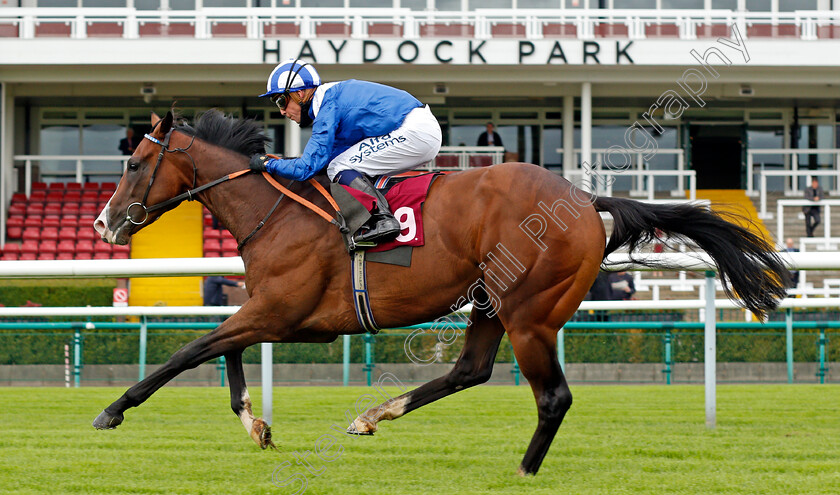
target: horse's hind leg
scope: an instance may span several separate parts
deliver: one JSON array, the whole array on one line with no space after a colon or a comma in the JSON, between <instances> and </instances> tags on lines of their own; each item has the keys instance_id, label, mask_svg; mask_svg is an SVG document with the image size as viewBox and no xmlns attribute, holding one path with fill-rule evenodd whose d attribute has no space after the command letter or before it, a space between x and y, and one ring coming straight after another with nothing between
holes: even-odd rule
<instances>
[{"instance_id":1,"label":"horse's hind leg","mask_svg":"<svg viewBox=\"0 0 840 495\"><path fill-rule=\"evenodd\" d=\"M519 475L536 474L566 413L572 404L572 396L556 355L556 335L553 330L546 328L532 330L517 328L515 332L508 332L521 371L531 386L537 403L538 413L538 425L518 471Z\"/></svg>"},{"instance_id":2,"label":"horse's hind leg","mask_svg":"<svg viewBox=\"0 0 840 495\"><path fill-rule=\"evenodd\" d=\"M249 435L263 449L272 444L270 427L263 419L254 417L250 398L245 381L244 372L242 364L242 350L238 350L225 355L231 398L231 407L233 411L240 419Z\"/></svg>"},{"instance_id":3,"label":"horse's hind leg","mask_svg":"<svg viewBox=\"0 0 840 495\"><path fill-rule=\"evenodd\" d=\"M348 428L349 432L359 434L372 434L377 428L378 421L395 419L422 406L467 388L486 382L490 377L500 341L505 331L498 317L488 317L485 312L474 307L470 317L471 324L466 331L465 343L461 353L452 370L447 374L369 410L358 417Z\"/></svg>"}]
</instances>

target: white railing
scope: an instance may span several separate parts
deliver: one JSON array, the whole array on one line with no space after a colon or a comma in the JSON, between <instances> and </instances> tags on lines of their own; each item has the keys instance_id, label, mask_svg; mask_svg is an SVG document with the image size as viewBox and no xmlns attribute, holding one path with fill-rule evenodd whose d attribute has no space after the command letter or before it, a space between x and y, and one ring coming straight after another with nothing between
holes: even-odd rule
<instances>
[{"instance_id":1,"label":"white railing","mask_svg":"<svg viewBox=\"0 0 840 495\"><path fill-rule=\"evenodd\" d=\"M177 276L207 274L240 274L245 270L241 258L218 258L212 259L196 258L192 259L144 260L76 260L55 262L51 261L0 261L0 278L77 277L105 276L109 277L144 276ZM716 308L737 307L732 301L715 299L715 279L708 256L683 253L670 253L646 256L667 263L674 269L706 271L706 285L705 300L689 301L609 301L585 302L580 305L580 310L641 309L674 309L703 308L705 321L704 342L705 355L704 363L705 413L706 427L715 427L716 420ZM789 267L793 269L840 269L840 257L830 253L784 253ZM271 343L261 343L263 398L263 417L271 424L273 393ZM823 298L819 299L785 299L780 303L780 308L807 307L840 307L840 299ZM625 262L625 266L617 266L613 269L632 269L651 270L647 267L628 264L628 256L615 254L609 257L610 261ZM345 336L345 345L349 345L349 336ZM157 271L152 267L166 267ZM30 308L38 311L44 308Z\"/></svg>"},{"instance_id":2,"label":"white railing","mask_svg":"<svg viewBox=\"0 0 840 495\"><path fill-rule=\"evenodd\" d=\"M796 171L784 170L762 170L760 173L760 194L759 192L760 206L759 217L763 219L772 219L773 215L767 211L767 201L768 197L767 184L768 177L790 177L793 184L797 184L799 177L816 177L834 177L835 189L830 191L830 194L834 195L839 193L838 188L840 188L840 168L833 170L800 170ZM786 194L802 196L802 192L798 190L786 190Z\"/></svg>"},{"instance_id":3,"label":"white railing","mask_svg":"<svg viewBox=\"0 0 840 495\"><path fill-rule=\"evenodd\" d=\"M821 224L823 228L824 234L821 238L829 239L833 237L831 234L831 206L840 206L840 199L828 200L812 201L804 199L781 200L777 201L777 225L776 238L781 243L785 239L784 230L784 207L796 207L800 208L804 206L824 206L825 208L821 215ZM798 211L797 217L800 215Z\"/></svg>"},{"instance_id":4,"label":"white railing","mask_svg":"<svg viewBox=\"0 0 840 495\"><path fill-rule=\"evenodd\" d=\"M592 171L584 171L580 162L581 149L575 148L572 159L576 169L564 168L564 177L571 181L574 175L610 175L616 178L620 176L633 177L633 185L630 193L634 196L653 198L655 190L653 181L655 176L667 176L676 177L677 181L676 188L671 191L672 196L679 197L685 197L685 178L689 177L689 184L691 189L689 193L690 199L696 199L696 172L685 170L685 150L680 148L668 149L657 149L651 152L645 151L635 151L623 148L596 148L591 150L593 157ZM647 169L650 165L644 157L648 154L661 155L674 155L676 159L676 170L655 170ZM611 194L613 179L606 185L602 179L593 181L601 185L604 192L608 186ZM612 169L605 169L605 155L609 160ZM556 153L564 153L564 148L557 148ZM612 163L613 160L625 160L625 163ZM625 155L631 157L628 164ZM644 179L648 180L647 189ZM629 168L634 166L635 170Z\"/></svg>"},{"instance_id":5,"label":"white railing","mask_svg":"<svg viewBox=\"0 0 840 495\"><path fill-rule=\"evenodd\" d=\"M582 9L479 9L472 11L414 11L404 8L204 8L197 10L148 11L131 8L6 8L0 9L0 26L10 26L16 32L0 31L0 36L30 39L40 36L39 29L52 24L59 26L62 33L74 39L83 39L92 36L114 36L133 40L149 35L173 35L202 39L233 36L255 39L286 36L307 39L319 37L347 37L363 39L383 35L379 33L370 34L371 27L379 24L394 30L384 36L414 39L425 37L447 38L454 36L481 39L497 37L518 37L532 39L565 36L586 40L604 36L620 36L635 40L658 36L689 40L705 37L730 36L727 26L737 25L741 36L788 37L810 40L835 37L833 30L840 28L840 13L829 11L763 12L735 12L728 10Z\"/></svg>"},{"instance_id":6,"label":"white railing","mask_svg":"<svg viewBox=\"0 0 840 495\"><path fill-rule=\"evenodd\" d=\"M495 146L491 147L485 146L445 146L440 148L438 156L419 168L425 170L465 170L471 168L498 164L502 162L504 158L505 148ZM449 157L452 163L445 163Z\"/></svg>"},{"instance_id":7,"label":"white railing","mask_svg":"<svg viewBox=\"0 0 840 495\"><path fill-rule=\"evenodd\" d=\"M24 162L24 175L25 193L28 198L31 194L32 174L32 162L51 161L75 161L75 170L50 170L40 169L38 174L42 177L73 177L76 183L84 183L87 176L118 176L124 174L127 156L123 155L15 155L12 159L16 162ZM84 165L85 161L108 162L119 164L119 168L112 171L84 171Z\"/></svg>"},{"instance_id":8,"label":"white railing","mask_svg":"<svg viewBox=\"0 0 840 495\"><path fill-rule=\"evenodd\" d=\"M650 202L655 201L655 178L672 178L676 177L679 183L684 183L684 179L688 177L688 199L692 201L696 200L696 172L692 170L673 171L669 170L644 170L640 171L634 170L621 171L615 170L599 170L595 173L589 173L582 170L574 170L565 174L567 180L579 187L585 187L590 192L604 196L612 196L615 180L620 177L631 177L635 183L642 188L630 190L631 195L638 196L643 195ZM684 189L678 188L671 191L671 196L686 198L686 193Z\"/></svg>"},{"instance_id":9,"label":"white railing","mask_svg":"<svg viewBox=\"0 0 840 495\"><path fill-rule=\"evenodd\" d=\"M840 170L840 149L831 148L821 149L785 149L747 149L747 195L753 195L758 194L755 190L755 155L781 155L785 157L785 170L765 170L763 165L758 173L761 181L761 175L766 174L774 176L784 173L786 177L791 177L791 181L785 184L785 195L797 195L801 193L799 187L798 178L804 175L830 175L837 176ZM799 155L833 155L833 171L799 170ZM840 184L835 183L835 187L840 189Z\"/></svg>"}]
</instances>

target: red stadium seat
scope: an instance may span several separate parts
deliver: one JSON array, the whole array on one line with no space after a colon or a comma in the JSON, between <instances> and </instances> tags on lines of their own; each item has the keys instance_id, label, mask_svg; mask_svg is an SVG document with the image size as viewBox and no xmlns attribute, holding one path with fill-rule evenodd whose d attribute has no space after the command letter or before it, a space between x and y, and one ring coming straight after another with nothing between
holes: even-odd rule
<instances>
[{"instance_id":1,"label":"red stadium seat","mask_svg":"<svg viewBox=\"0 0 840 495\"><path fill-rule=\"evenodd\" d=\"M31 227L40 228L42 224L43 220L43 216L39 214L27 214L24 220L24 227Z\"/></svg>"},{"instance_id":2,"label":"red stadium seat","mask_svg":"<svg viewBox=\"0 0 840 495\"><path fill-rule=\"evenodd\" d=\"M33 191L38 190L46 190L48 185L44 182L34 182L31 184L31 188Z\"/></svg>"},{"instance_id":3,"label":"red stadium seat","mask_svg":"<svg viewBox=\"0 0 840 495\"><path fill-rule=\"evenodd\" d=\"M224 239L221 244L221 250L224 251L237 251L237 243L235 239Z\"/></svg>"},{"instance_id":4,"label":"red stadium seat","mask_svg":"<svg viewBox=\"0 0 840 495\"><path fill-rule=\"evenodd\" d=\"M75 227L65 226L60 228L58 232L58 236L59 240L66 240L75 241L76 239L77 231Z\"/></svg>"},{"instance_id":5,"label":"red stadium seat","mask_svg":"<svg viewBox=\"0 0 840 495\"><path fill-rule=\"evenodd\" d=\"M80 200L81 203L90 203L97 204L99 192L95 191L87 191L87 190L82 193Z\"/></svg>"},{"instance_id":6,"label":"red stadium seat","mask_svg":"<svg viewBox=\"0 0 840 495\"><path fill-rule=\"evenodd\" d=\"M33 261L37 259L37 254L34 252L22 252L19 257L18 259L21 260L29 261Z\"/></svg>"},{"instance_id":7,"label":"red stadium seat","mask_svg":"<svg viewBox=\"0 0 840 495\"><path fill-rule=\"evenodd\" d=\"M46 227L42 229L40 237L41 241L52 241L54 242L58 240L58 227Z\"/></svg>"},{"instance_id":8,"label":"red stadium seat","mask_svg":"<svg viewBox=\"0 0 840 495\"><path fill-rule=\"evenodd\" d=\"M19 244L11 243L7 243L4 249L4 254L8 253L12 253L19 254L21 250Z\"/></svg>"},{"instance_id":9,"label":"red stadium seat","mask_svg":"<svg viewBox=\"0 0 840 495\"><path fill-rule=\"evenodd\" d=\"M39 243L37 240L25 239L21 245L21 253L37 253L39 250Z\"/></svg>"},{"instance_id":10,"label":"red stadium seat","mask_svg":"<svg viewBox=\"0 0 840 495\"><path fill-rule=\"evenodd\" d=\"M99 237L98 233L91 227L80 226L77 230L77 234L76 236L77 240L82 240L93 241Z\"/></svg>"},{"instance_id":11,"label":"red stadium seat","mask_svg":"<svg viewBox=\"0 0 840 495\"><path fill-rule=\"evenodd\" d=\"M54 255L57 251L57 246L56 241L41 241L39 244L39 253L51 253Z\"/></svg>"},{"instance_id":12,"label":"red stadium seat","mask_svg":"<svg viewBox=\"0 0 840 495\"><path fill-rule=\"evenodd\" d=\"M20 239L22 235L22 227L16 226L7 226L7 238L10 239Z\"/></svg>"},{"instance_id":13,"label":"red stadium seat","mask_svg":"<svg viewBox=\"0 0 840 495\"><path fill-rule=\"evenodd\" d=\"M44 202L46 198L46 189L38 190L34 190L34 188L31 192L29 199L30 202Z\"/></svg>"},{"instance_id":14,"label":"red stadium seat","mask_svg":"<svg viewBox=\"0 0 840 495\"><path fill-rule=\"evenodd\" d=\"M205 251L204 253L204 257L209 257L207 258L216 257L221 257L221 253L218 249L213 251Z\"/></svg>"},{"instance_id":15,"label":"red stadium seat","mask_svg":"<svg viewBox=\"0 0 840 495\"><path fill-rule=\"evenodd\" d=\"M43 215L44 209L44 203L29 203L26 208L26 215L32 215L36 214Z\"/></svg>"},{"instance_id":16,"label":"red stadium seat","mask_svg":"<svg viewBox=\"0 0 840 495\"><path fill-rule=\"evenodd\" d=\"M52 202L59 203L63 202L64 198L64 191L58 191L48 190L46 197L46 202Z\"/></svg>"},{"instance_id":17,"label":"red stadium seat","mask_svg":"<svg viewBox=\"0 0 840 495\"><path fill-rule=\"evenodd\" d=\"M45 204L44 211L45 215L49 214L60 215L61 213L62 207L61 203L51 203L49 202Z\"/></svg>"},{"instance_id":18,"label":"red stadium seat","mask_svg":"<svg viewBox=\"0 0 840 495\"><path fill-rule=\"evenodd\" d=\"M110 200L114 193L114 191L103 191L99 193L98 198L98 202L106 203Z\"/></svg>"},{"instance_id":19,"label":"red stadium seat","mask_svg":"<svg viewBox=\"0 0 840 495\"><path fill-rule=\"evenodd\" d=\"M78 217L74 215L63 215L61 218L61 223L60 227L76 229L78 227L79 223Z\"/></svg>"},{"instance_id":20,"label":"red stadium seat","mask_svg":"<svg viewBox=\"0 0 840 495\"><path fill-rule=\"evenodd\" d=\"M67 259L72 259L72 256L75 252L75 241L70 239L62 239L57 244L57 251L59 254L64 253L69 254L71 257Z\"/></svg>"},{"instance_id":21,"label":"red stadium seat","mask_svg":"<svg viewBox=\"0 0 840 495\"><path fill-rule=\"evenodd\" d=\"M72 190L74 191L69 191L65 194L64 199L64 204L71 203L79 203L81 199L81 190Z\"/></svg>"},{"instance_id":22,"label":"red stadium seat","mask_svg":"<svg viewBox=\"0 0 840 495\"><path fill-rule=\"evenodd\" d=\"M36 259L39 260L55 260L56 258L56 253L48 252L40 252L37 257Z\"/></svg>"},{"instance_id":23,"label":"red stadium seat","mask_svg":"<svg viewBox=\"0 0 840 495\"><path fill-rule=\"evenodd\" d=\"M93 254L94 253L85 251L83 252L77 252L74 257L74 259L83 260L89 260L93 259Z\"/></svg>"},{"instance_id":24,"label":"red stadium seat","mask_svg":"<svg viewBox=\"0 0 840 495\"><path fill-rule=\"evenodd\" d=\"M107 252L95 252L93 256L93 260L98 260L111 259L111 253Z\"/></svg>"},{"instance_id":25,"label":"red stadium seat","mask_svg":"<svg viewBox=\"0 0 840 495\"><path fill-rule=\"evenodd\" d=\"M56 255L55 259L58 260L70 260L74 259L74 255L71 251L70 253L64 252L58 252Z\"/></svg>"},{"instance_id":26,"label":"red stadium seat","mask_svg":"<svg viewBox=\"0 0 840 495\"><path fill-rule=\"evenodd\" d=\"M18 260L20 254L18 253L14 253L4 252L0 260L7 261L11 261Z\"/></svg>"},{"instance_id":27,"label":"red stadium seat","mask_svg":"<svg viewBox=\"0 0 840 495\"><path fill-rule=\"evenodd\" d=\"M80 212L80 206L76 203L65 203L61 210L63 215L67 215L78 216Z\"/></svg>"},{"instance_id":28,"label":"red stadium seat","mask_svg":"<svg viewBox=\"0 0 840 495\"><path fill-rule=\"evenodd\" d=\"M53 182L48 185L48 191L65 191L66 187L65 183L59 182Z\"/></svg>"},{"instance_id":29,"label":"red stadium seat","mask_svg":"<svg viewBox=\"0 0 840 495\"><path fill-rule=\"evenodd\" d=\"M95 203L82 203L79 208L79 215L90 215L97 216L101 211Z\"/></svg>"},{"instance_id":30,"label":"red stadium seat","mask_svg":"<svg viewBox=\"0 0 840 495\"><path fill-rule=\"evenodd\" d=\"M119 252L115 251L112 255L112 259L128 259L130 258L129 253Z\"/></svg>"},{"instance_id":31,"label":"red stadium seat","mask_svg":"<svg viewBox=\"0 0 840 495\"><path fill-rule=\"evenodd\" d=\"M126 245L114 245L112 246L113 252L116 256L117 253L121 253L126 255L126 259L130 254L130 245L128 244Z\"/></svg>"},{"instance_id":32,"label":"red stadium seat","mask_svg":"<svg viewBox=\"0 0 840 495\"><path fill-rule=\"evenodd\" d=\"M219 239L205 239L203 243L203 247L204 251L217 251L221 249L221 245Z\"/></svg>"},{"instance_id":33,"label":"red stadium seat","mask_svg":"<svg viewBox=\"0 0 840 495\"><path fill-rule=\"evenodd\" d=\"M25 193L13 193L11 201L13 203L21 203L21 202L25 203L27 200Z\"/></svg>"},{"instance_id":34,"label":"red stadium seat","mask_svg":"<svg viewBox=\"0 0 840 495\"><path fill-rule=\"evenodd\" d=\"M98 192L100 188L100 184L95 182L85 182L83 185L83 191L87 192L88 191L94 191Z\"/></svg>"},{"instance_id":35,"label":"red stadium seat","mask_svg":"<svg viewBox=\"0 0 840 495\"><path fill-rule=\"evenodd\" d=\"M99 240L94 242L93 246L96 253L102 252L106 253L111 254L113 250L113 246L109 243L104 241Z\"/></svg>"},{"instance_id":36,"label":"red stadium seat","mask_svg":"<svg viewBox=\"0 0 840 495\"><path fill-rule=\"evenodd\" d=\"M82 184L77 182L71 182L66 184L66 188L68 192L72 190L81 190L82 188Z\"/></svg>"},{"instance_id":37,"label":"red stadium seat","mask_svg":"<svg viewBox=\"0 0 840 495\"><path fill-rule=\"evenodd\" d=\"M27 205L18 203L14 203L9 206L8 210L9 214L18 214L22 215L26 213L27 211Z\"/></svg>"},{"instance_id":38,"label":"red stadium seat","mask_svg":"<svg viewBox=\"0 0 840 495\"><path fill-rule=\"evenodd\" d=\"M58 215L51 214L49 215L45 215L42 222L42 227L47 228L45 227L50 227L57 228L62 224Z\"/></svg>"},{"instance_id":39,"label":"red stadium seat","mask_svg":"<svg viewBox=\"0 0 840 495\"><path fill-rule=\"evenodd\" d=\"M22 234L22 238L24 242L29 241L36 241L40 240L41 228L25 227Z\"/></svg>"},{"instance_id":40,"label":"red stadium seat","mask_svg":"<svg viewBox=\"0 0 840 495\"><path fill-rule=\"evenodd\" d=\"M110 195L111 194L115 191L117 186L116 182L102 182L100 185L100 190L105 191L110 191Z\"/></svg>"},{"instance_id":41,"label":"red stadium seat","mask_svg":"<svg viewBox=\"0 0 840 495\"><path fill-rule=\"evenodd\" d=\"M219 240L221 238L221 234L219 230L215 229L204 229L203 234L204 240L213 239Z\"/></svg>"}]
</instances>

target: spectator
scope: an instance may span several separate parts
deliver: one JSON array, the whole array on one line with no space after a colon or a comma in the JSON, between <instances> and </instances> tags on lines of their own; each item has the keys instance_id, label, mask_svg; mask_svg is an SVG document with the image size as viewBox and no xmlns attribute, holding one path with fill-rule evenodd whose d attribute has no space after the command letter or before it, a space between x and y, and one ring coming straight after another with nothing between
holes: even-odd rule
<instances>
[{"instance_id":1,"label":"spectator","mask_svg":"<svg viewBox=\"0 0 840 495\"><path fill-rule=\"evenodd\" d=\"M494 124L491 122L487 122L486 127L486 131L480 134L477 142L477 146L496 146L501 147L503 146L501 138L498 133L494 132Z\"/></svg>"},{"instance_id":2,"label":"spectator","mask_svg":"<svg viewBox=\"0 0 840 495\"><path fill-rule=\"evenodd\" d=\"M611 296L608 280L609 274L601 270L589 291L586 298L587 300L596 301L610 300ZM591 312L592 316L592 321L609 321L609 316L606 310L596 310Z\"/></svg>"},{"instance_id":3,"label":"spectator","mask_svg":"<svg viewBox=\"0 0 840 495\"><path fill-rule=\"evenodd\" d=\"M233 281L220 276L211 276L206 279L204 286L204 306L227 306L227 296L223 291L222 286L224 285L244 288L245 286L244 282L240 281Z\"/></svg>"},{"instance_id":4,"label":"spectator","mask_svg":"<svg viewBox=\"0 0 840 495\"><path fill-rule=\"evenodd\" d=\"M806 232L807 237L813 237L815 228L820 224L820 207L815 205L803 206L803 213L805 214ZM817 178L813 177L811 181L811 186L805 189L805 198L810 201L817 202L824 199L824 193Z\"/></svg>"},{"instance_id":5,"label":"spectator","mask_svg":"<svg viewBox=\"0 0 840 495\"><path fill-rule=\"evenodd\" d=\"M799 281L799 270L794 270L789 272L790 276L790 288L794 288L798 285ZM784 252L799 252L799 249L795 247L793 238L787 238L785 242L785 247Z\"/></svg>"},{"instance_id":6,"label":"spectator","mask_svg":"<svg viewBox=\"0 0 840 495\"><path fill-rule=\"evenodd\" d=\"M133 155L136 148L139 143L139 139L134 138L134 130L130 127L126 129L126 137L120 140L119 149L123 155Z\"/></svg>"},{"instance_id":7,"label":"spectator","mask_svg":"<svg viewBox=\"0 0 840 495\"><path fill-rule=\"evenodd\" d=\"M625 271L611 273L608 278L611 300L630 300L636 291L632 275Z\"/></svg>"}]
</instances>

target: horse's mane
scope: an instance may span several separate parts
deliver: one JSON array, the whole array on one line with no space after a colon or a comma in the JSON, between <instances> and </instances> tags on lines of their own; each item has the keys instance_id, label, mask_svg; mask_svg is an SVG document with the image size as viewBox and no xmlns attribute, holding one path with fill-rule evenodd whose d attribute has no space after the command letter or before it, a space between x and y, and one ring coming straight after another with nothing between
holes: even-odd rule
<instances>
[{"instance_id":1,"label":"horse's mane","mask_svg":"<svg viewBox=\"0 0 840 495\"><path fill-rule=\"evenodd\" d=\"M190 136L194 136L211 144L217 145L247 156L265 153L265 145L272 140L264 134L263 125L253 119L242 119L227 115L216 109L211 109L198 116L194 127L183 121L175 126L177 130Z\"/></svg>"}]
</instances>

